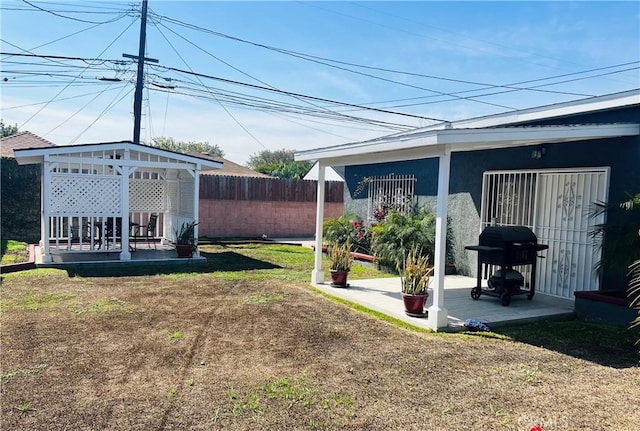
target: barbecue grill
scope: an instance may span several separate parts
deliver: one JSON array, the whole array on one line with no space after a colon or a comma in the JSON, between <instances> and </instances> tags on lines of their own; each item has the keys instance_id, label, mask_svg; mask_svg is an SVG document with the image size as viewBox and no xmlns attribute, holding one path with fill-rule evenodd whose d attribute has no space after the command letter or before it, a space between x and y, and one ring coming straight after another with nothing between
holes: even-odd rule
<instances>
[{"instance_id":1,"label":"barbecue grill","mask_svg":"<svg viewBox=\"0 0 640 431\"><path fill-rule=\"evenodd\" d=\"M535 293L536 264L539 252L548 249L547 245L538 244L536 235L528 228L524 226L489 226L483 230L479 237L479 245L465 247L466 249L478 252L477 284L471 291L472 299L478 299L481 294L498 297L503 306L508 306L513 295L527 294L527 299L531 300ZM531 275L528 289L524 289L525 285L524 276L512 267L531 265ZM488 289L481 288L481 282L483 270L486 278L489 269L494 266L501 267L488 278Z\"/></svg>"}]
</instances>

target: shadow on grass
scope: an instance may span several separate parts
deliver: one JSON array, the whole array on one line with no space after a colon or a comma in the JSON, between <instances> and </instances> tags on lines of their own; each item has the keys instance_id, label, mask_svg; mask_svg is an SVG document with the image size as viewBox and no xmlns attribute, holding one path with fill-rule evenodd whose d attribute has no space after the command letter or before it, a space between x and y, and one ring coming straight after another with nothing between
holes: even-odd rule
<instances>
[{"instance_id":1,"label":"shadow on grass","mask_svg":"<svg viewBox=\"0 0 640 431\"><path fill-rule=\"evenodd\" d=\"M122 264L116 261L112 264L106 263L91 265L71 265L64 268L70 277L74 276L91 277L136 276L163 274L198 273L211 273L225 271L246 271L283 268L270 262L256 259L231 251L224 251L216 253L201 252L201 256L206 258L207 262L197 263L187 260L183 262L150 264L146 263L137 265L132 263Z\"/></svg>"},{"instance_id":2,"label":"shadow on grass","mask_svg":"<svg viewBox=\"0 0 640 431\"><path fill-rule=\"evenodd\" d=\"M569 321L543 321L526 324L499 327L494 332L504 335L518 342L526 343L599 364L604 366L616 368L627 368L640 366L640 344L635 344L640 338L640 331L627 329L608 325L592 323L579 320Z\"/></svg>"}]
</instances>

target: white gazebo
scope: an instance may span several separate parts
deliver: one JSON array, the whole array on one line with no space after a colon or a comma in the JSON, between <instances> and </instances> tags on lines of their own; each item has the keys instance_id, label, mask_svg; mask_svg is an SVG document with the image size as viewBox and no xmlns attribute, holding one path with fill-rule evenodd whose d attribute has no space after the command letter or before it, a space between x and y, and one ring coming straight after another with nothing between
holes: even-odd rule
<instances>
[{"instance_id":1,"label":"white gazebo","mask_svg":"<svg viewBox=\"0 0 640 431\"><path fill-rule=\"evenodd\" d=\"M631 91L626 93L561 104L451 123L442 123L422 129L383 137L377 139L297 152L295 158L302 161L316 160L319 168L318 177L314 268L310 279L313 284L325 283L322 262L323 213L325 169L331 166L362 165L432 158L438 158L436 219L433 296L433 304L428 310L428 326L435 330L446 327L448 323L444 299L444 281L447 221L451 153L526 146L534 148L543 144L558 144L626 136L636 136L640 134L640 124L583 124L536 126L517 126L518 122L531 121L583 112L598 111L610 107L630 105L638 102L638 91Z\"/></svg>"},{"instance_id":2,"label":"white gazebo","mask_svg":"<svg viewBox=\"0 0 640 431\"><path fill-rule=\"evenodd\" d=\"M119 261L129 261L136 244L129 243L132 230L123 227L144 228L152 214L157 216L157 227L149 236L165 244L175 240L175 232L186 222L197 221L199 206L199 176L201 170L219 169L223 164L212 160L133 143L129 141L15 150L16 161L20 164L42 164L41 243L42 263L52 263L52 254L77 253L119 253Z\"/></svg>"}]
</instances>

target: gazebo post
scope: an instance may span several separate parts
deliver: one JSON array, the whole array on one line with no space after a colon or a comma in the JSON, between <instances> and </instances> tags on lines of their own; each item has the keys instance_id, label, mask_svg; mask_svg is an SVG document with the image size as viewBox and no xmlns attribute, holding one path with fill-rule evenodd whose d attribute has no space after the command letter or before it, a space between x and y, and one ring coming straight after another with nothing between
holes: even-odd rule
<instances>
[{"instance_id":1,"label":"gazebo post","mask_svg":"<svg viewBox=\"0 0 640 431\"><path fill-rule=\"evenodd\" d=\"M50 180L51 164L47 154L43 159L42 167L41 184L41 243L42 259L43 263L51 263L52 259L51 258L49 241L50 233L49 213L50 203L50 190L49 186Z\"/></svg>"},{"instance_id":2,"label":"gazebo post","mask_svg":"<svg viewBox=\"0 0 640 431\"><path fill-rule=\"evenodd\" d=\"M315 238L315 251L314 268L312 272L312 284L319 284L324 282L324 272L322 269L322 253L324 208L325 194L325 164L319 161L318 166L317 193L316 223Z\"/></svg>"},{"instance_id":3,"label":"gazebo post","mask_svg":"<svg viewBox=\"0 0 640 431\"><path fill-rule=\"evenodd\" d=\"M193 206L193 215L195 222L199 223L199 179L200 178L199 173L199 168L193 172L194 189L193 198L194 199ZM198 234L198 224L194 225L194 236L197 242ZM199 248L196 247L194 254L196 256L200 256Z\"/></svg>"},{"instance_id":4,"label":"gazebo post","mask_svg":"<svg viewBox=\"0 0 640 431\"><path fill-rule=\"evenodd\" d=\"M129 247L129 236L130 232L129 217L130 202L129 199L129 183L130 175L133 170L131 166L120 166L119 169L122 177L121 186L121 229L121 245L122 249L120 253L120 261L126 261L131 260L131 255ZM127 160L130 158L129 150L124 150L124 159Z\"/></svg>"},{"instance_id":5,"label":"gazebo post","mask_svg":"<svg viewBox=\"0 0 640 431\"><path fill-rule=\"evenodd\" d=\"M428 324L431 329L436 330L448 326L448 312L444 305L444 283L446 252L446 243L447 221L450 168L450 150L445 148L444 153L439 156L438 180L436 220L434 270L433 303L428 309Z\"/></svg>"}]
</instances>

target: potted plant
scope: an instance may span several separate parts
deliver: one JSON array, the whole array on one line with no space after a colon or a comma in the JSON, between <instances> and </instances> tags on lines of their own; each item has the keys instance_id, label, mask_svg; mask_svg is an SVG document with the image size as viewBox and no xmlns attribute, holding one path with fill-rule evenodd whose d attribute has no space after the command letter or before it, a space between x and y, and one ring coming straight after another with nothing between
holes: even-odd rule
<instances>
[{"instance_id":1,"label":"potted plant","mask_svg":"<svg viewBox=\"0 0 640 431\"><path fill-rule=\"evenodd\" d=\"M428 295L428 289L433 267L429 265L429 257L420 253L419 248L413 247L406 256L402 265L398 269L401 276L401 291L406 314L413 317L425 317L424 309Z\"/></svg>"},{"instance_id":2,"label":"potted plant","mask_svg":"<svg viewBox=\"0 0 640 431\"><path fill-rule=\"evenodd\" d=\"M348 287L347 279L353 260L351 256L351 246L349 242L347 242L341 245L335 243L328 248L329 259L331 260L330 270L332 281L331 285L335 287Z\"/></svg>"},{"instance_id":3,"label":"potted plant","mask_svg":"<svg viewBox=\"0 0 640 431\"><path fill-rule=\"evenodd\" d=\"M192 257L197 248L197 239L195 236L195 227L198 223L194 221L189 222L185 222L182 224L180 229L175 231L176 236L176 240L175 244L177 256L181 258L188 258Z\"/></svg>"}]
</instances>

